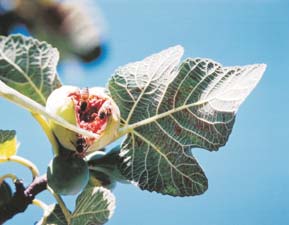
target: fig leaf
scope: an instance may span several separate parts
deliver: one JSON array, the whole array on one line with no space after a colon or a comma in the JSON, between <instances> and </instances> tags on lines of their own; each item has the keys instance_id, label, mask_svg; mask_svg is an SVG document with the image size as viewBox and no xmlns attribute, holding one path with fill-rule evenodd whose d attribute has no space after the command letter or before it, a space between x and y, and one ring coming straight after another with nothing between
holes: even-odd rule
<instances>
[{"instance_id":1,"label":"fig leaf","mask_svg":"<svg viewBox=\"0 0 289 225\"><path fill-rule=\"evenodd\" d=\"M16 135L16 131L12 130L0 130L0 157L9 157L15 155L17 152L17 144Z\"/></svg>"},{"instance_id":2,"label":"fig leaf","mask_svg":"<svg viewBox=\"0 0 289 225\"><path fill-rule=\"evenodd\" d=\"M56 72L56 68L59 57L58 51L46 42L41 42L36 39L19 35L11 35L7 37L0 35L0 80L7 85L39 103L45 105L47 98L53 90L61 86L60 81Z\"/></svg>"},{"instance_id":3,"label":"fig leaf","mask_svg":"<svg viewBox=\"0 0 289 225\"><path fill-rule=\"evenodd\" d=\"M111 217L114 211L115 205L115 198L110 190L103 187L92 187L88 185L78 197L76 201L76 206L75 210L71 216L71 225L77 225L90 224L101 225L107 222Z\"/></svg>"},{"instance_id":4,"label":"fig leaf","mask_svg":"<svg viewBox=\"0 0 289 225\"><path fill-rule=\"evenodd\" d=\"M123 159L121 170L122 174L142 189L153 191L174 196L191 196L201 194L207 190L208 184L206 176L191 152L192 147L204 148L210 151L216 151L226 143L234 125L235 115L240 105L255 87L261 78L266 68L265 64L259 64L243 66L225 67L211 59L195 58L188 58L179 65L183 51L182 46L175 46L137 62L131 63L118 69L107 84L112 97L120 109L122 125L122 134L128 134L122 145L120 154Z\"/></svg>"}]
</instances>

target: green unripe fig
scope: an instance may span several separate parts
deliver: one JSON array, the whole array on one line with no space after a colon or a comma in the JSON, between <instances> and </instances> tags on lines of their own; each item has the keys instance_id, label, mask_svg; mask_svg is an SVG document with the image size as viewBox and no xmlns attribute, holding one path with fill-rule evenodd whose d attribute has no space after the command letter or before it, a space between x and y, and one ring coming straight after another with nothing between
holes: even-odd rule
<instances>
[{"instance_id":1,"label":"green unripe fig","mask_svg":"<svg viewBox=\"0 0 289 225\"><path fill-rule=\"evenodd\" d=\"M1 206L8 202L12 197L12 192L10 187L8 183L4 181L0 182L0 206Z\"/></svg>"},{"instance_id":2,"label":"green unripe fig","mask_svg":"<svg viewBox=\"0 0 289 225\"><path fill-rule=\"evenodd\" d=\"M74 195L81 191L85 186L88 182L89 176L89 171L87 163L83 159L73 155L67 156L59 156L61 155L55 157L50 163L47 170L47 177L48 185L57 193L63 195Z\"/></svg>"}]
</instances>

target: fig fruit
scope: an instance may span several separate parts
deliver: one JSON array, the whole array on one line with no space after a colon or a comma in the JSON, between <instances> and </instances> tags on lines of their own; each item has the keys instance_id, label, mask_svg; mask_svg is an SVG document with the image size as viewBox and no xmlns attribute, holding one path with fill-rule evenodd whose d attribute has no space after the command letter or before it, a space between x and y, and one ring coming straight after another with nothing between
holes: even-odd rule
<instances>
[{"instance_id":1,"label":"fig fruit","mask_svg":"<svg viewBox=\"0 0 289 225\"><path fill-rule=\"evenodd\" d=\"M85 186L88 182L89 178L89 171L87 163L81 158L75 155L65 156L58 155L51 161L48 167L47 172L47 177L48 185L57 193L63 195L74 195L81 191Z\"/></svg>"},{"instance_id":2,"label":"fig fruit","mask_svg":"<svg viewBox=\"0 0 289 225\"><path fill-rule=\"evenodd\" d=\"M85 137L67 129L58 124L53 121L49 121L50 126L61 145L65 148L86 155L91 152L98 150L115 140L118 135L118 130L120 122L120 112L118 107L111 97L106 94L104 88L99 88L99 87L79 89L78 87L70 86L62 86L51 93L47 100L46 109L48 112L53 113L61 117L70 123L84 129L92 132L96 134L96 138Z\"/></svg>"}]
</instances>

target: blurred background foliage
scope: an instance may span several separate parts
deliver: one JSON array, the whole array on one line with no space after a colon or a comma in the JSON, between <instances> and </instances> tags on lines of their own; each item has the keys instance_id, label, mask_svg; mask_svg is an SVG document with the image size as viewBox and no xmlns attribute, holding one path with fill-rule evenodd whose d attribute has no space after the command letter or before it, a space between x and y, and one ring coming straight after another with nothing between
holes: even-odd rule
<instances>
[{"instance_id":1,"label":"blurred background foliage","mask_svg":"<svg viewBox=\"0 0 289 225\"><path fill-rule=\"evenodd\" d=\"M89 0L66 0L62 1L50 0L0 0L0 35L8 35L9 33L22 32L29 34L36 38L47 42L59 49L62 58L70 58L74 57L79 59L84 62L89 62L98 59L102 52L102 45L104 42L104 21L101 12L93 1Z\"/></svg>"}]
</instances>

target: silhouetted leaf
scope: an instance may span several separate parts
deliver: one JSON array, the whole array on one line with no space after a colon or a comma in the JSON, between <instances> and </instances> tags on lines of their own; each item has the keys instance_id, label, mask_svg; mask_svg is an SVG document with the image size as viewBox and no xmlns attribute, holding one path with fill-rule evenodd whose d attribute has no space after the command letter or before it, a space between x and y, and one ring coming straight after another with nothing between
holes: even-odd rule
<instances>
[{"instance_id":1,"label":"silhouetted leaf","mask_svg":"<svg viewBox=\"0 0 289 225\"><path fill-rule=\"evenodd\" d=\"M112 149L106 154L102 156L95 157L89 160L88 163L90 171L90 178L91 176L90 182L96 186L102 186L107 187L110 189L114 188L116 184L116 182L127 183L128 183L127 179L122 174L119 168L122 162L122 160L119 155L120 151L120 146L118 145ZM94 179L91 178L93 177Z\"/></svg>"}]
</instances>

